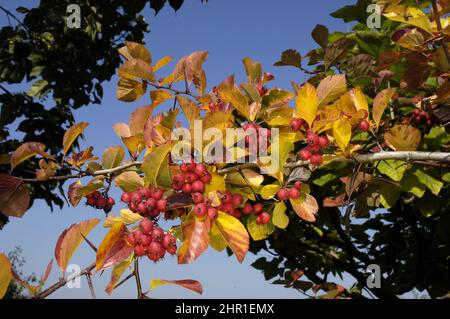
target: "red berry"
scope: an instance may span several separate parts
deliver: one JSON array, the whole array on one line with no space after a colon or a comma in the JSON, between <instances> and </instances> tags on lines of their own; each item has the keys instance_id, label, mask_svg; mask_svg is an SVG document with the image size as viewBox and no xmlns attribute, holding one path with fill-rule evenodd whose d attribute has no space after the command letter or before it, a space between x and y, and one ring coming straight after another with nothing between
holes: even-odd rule
<instances>
[{"instance_id":1,"label":"red berry","mask_svg":"<svg viewBox=\"0 0 450 319\"><path fill-rule=\"evenodd\" d=\"M147 219L145 219L140 222L140 226L143 231L148 234L149 233L151 233L153 229L153 224L154 224L151 220Z\"/></svg>"},{"instance_id":2,"label":"red berry","mask_svg":"<svg viewBox=\"0 0 450 319\"><path fill-rule=\"evenodd\" d=\"M187 174L186 172L185 179L187 183L191 183L195 182L198 178L198 177L195 173L191 172L188 172Z\"/></svg>"},{"instance_id":3,"label":"red berry","mask_svg":"<svg viewBox=\"0 0 450 319\"><path fill-rule=\"evenodd\" d=\"M180 170L184 173L190 172L189 171L189 164L185 163L183 163L182 165L181 163Z\"/></svg>"},{"instance_id":4,"label":"red berry","mask_svg":"<svg viewBox=\"0 0 450 319\"><path fill-rule=\"evenodd\" d=\"M107 200L107 204L110 206L114 206L115 205L115 201L114 198L109 197Z\"/></svg>"},{"instance_id":5,"label":"red berry","mask_svg":"<svg viewBox=\"0 0 450 319\"><path fill-rule=\"evenodd\" d=\"M162 190L157 188L157 189L154 190L152 195L153 199L155 199L157 201L161 199L162 199L163 195L163 191Z\"/></svg>"},{"instance_id":6,"label":"red berry","mask_svg":"<svg viewBox=\"0 0 450 319\"><path fill-rule=\"evenodd\" d=\"M166 248L167 254L168 252L171 256L172 255L176 254L177 248L176 246L173 246L169 247L167 250Z\"/></svg>"},{"instance_id":7,"label":"red berry","mask_svg":"<svg viewBox=\"0 0 450 319\"><path fill-rule=\"evenodd\" d=\"M151 236L147 234L143 234L142 236L141 234L140 241L141 245L145 246L143 247L148 247L152 241L152 240Z\"/></svg>"},{"instance_id":8,"label":"red berry","mask_svg":"<svg viewBox=\"0 0 450 319\"><path fill-rule=\"evenodd\" d=\"M208 206L204 203L198 203L200 204L196 204L194 208L194 214L199 217L205 216L207 214Z\"/></svg>"},{"instance_id":9,"label":"red berry","mask_svg":"<svg viewBox=\"0 0 450 319\"><path fill-rule=\"evenodd\" d=\"M257 203L253 206L253 210L255 214L259 214L261 213L263 209L263 205L261 203Z\"/></svg>"},{"instance_id":10,"label":"red berry","mask_svg":"<svg viewBox=\"0 0 450 319\"><path fill-rule=\"evenodd\" d=\"M106 199L102 198L98 198L97 200L96 198L96 206L100 208L103 208L107 203Z\"/></svg>"},{"instance_id":11,"label":"red berry","mask_svg":"<svg viewBox=\"0 0 450 319\"><path fill-rule=\"evenodd\" d=\"M311 164L317 166L319 166L322 162L322 155L318 153L311 155Z\"/></svg>"},{"instance_id":12,"label":"red berry","mask_svg":"<svg viewBox=\"0 0 450 319\"><path fill-rule=\"evenodd\" d=\"M253 208L250 203L246 203L243 209L244 210L242 210L245 215L249 215L252 214L253 210Z\"/></svg>"},{"instance_id":13,"label":"red berry","mask_svg":"<svg viewBox=\"0 0 450 319\"><path fill-rule=\"evenodd\" d=\"M285 189L280 189L277 193L277 195L279 199L279 200L284 201L288 199L289 198L289 194L287 190Z\"/></svg>"},{"instance_id":14,"label":"red berry","mask_svg":"<svg viewBox=\"0 0 450 319\"><path fill-rule=\"evenodd\" d=\"M261 214L257 216L256 221L257 224L260 225L264 225L268 223L269 223L271 216L270 214L266 212L262 212Z\"/></svg>"},{"instance_id":15,"label":"red berry","mask_svg":"<svg viewBox=\"0 0 450 319\"><path fill-rule=\"evenodd\" d=\"M433 125L433 124L431 120L427 120L426 123L427 126L430 127Z\"/></svg>"},{"instance_id":16,"label":"red berry","mask_svg":"<svg viewBox=\"0 0 450 319\"><path fill-rule=\"evenodd\" d=\"M309 145L314 146L319 145L319 136L316 134L308 134L307 137L307 141Z\"/></svg>"},{"instance_id":17,"label":"red berry","mask_svg":"<svg viewBox=\"0 0 450 319\"><path fill-rule=\"evenodd\" d=\"M158 216L159 216L160 212L158 209L155 208L151 210L148 210L149 216L155 218Z\"/></svg>"},{"instance_id":18,"label":"red berry","mask_svg":"<svg viewBox=\"0 0 450 319\"><path fill-rule=\"evenodd\" d=\"M185 183L182 187L182 192L186 193L190 194L188 193L192 193L192 185L188 183L186 185Z\"/></svg>"},{"instance_id":19,"label":"red berry","mask_svg":"<svg viewBox=\"0 0 450 319\"><path fill-rule=\"evenodd\" d=\"M296 181L294 185L295 188L300 191L302 190L302 182L300 181Z\"/></svg>"},{"instance_id":20,"label":"red berry","mask_svg":"<svg viewBox=\"0 0 450 319\"><path fill-rule=\"evenodd\" d=\"M176 239L173 235L169 234L165 234L163 237L162 242L161 242L164 249L168 249L170 247L175 246L176 248Z\"/></svg>"},{"instance_id":21,"label":"red berry","mask_svg":"<svg viewBox=\"0 0 450 319\"><path fill-rule=\"evenodd\" d=\"M300 156L301 160L306 161L308 161L311 157L311 152L307 149L305 148L300 151Z\"/></svg>"},{"instance_id":22,"label":"red berry","mask_svg":"<svg viewBox=\"0 0 450 319\"><path fill-rule=\"evenodd\" d=\"M146 188L142 188L137 191L138 195L142 198L140 199L145 199L146 197L146 192L147 194Z\"/></svg>"},{"instance_id":23,"label":"red berry","mask_svg":"<svg viewBox=\"0 0 450 319\"><path fill-rule=\"evenodd\" d=\"M128 233L127 237L127 241L130 246L135 246L137 242L136 238L133 233Z\"/></svg>"},{"instance_id":24,"label":"red berry","mask_svg":"<svg viewBox=\"0 0 450 319\"><path fill-rule=\"evenodd\" d=\"M264 87L257 88L258 92L260 95L260 96L264 96L268 91L268 89L267 88L263 86Z\"/></svg>"},{"instance_id":25,"label":"red berry","mask_svg":"<svg viewBox=\"0 0 450 319\"><path fill-rule=\"evenodd\" d=\"M290 125L291 130L295 132L301 131L300 130L302 126L302 124L301 120L297 119L295 119L291 121L289 127Z\"/></svg>"},{"instance_id":26,"label":"red berry","mask_svg":"<svg viewBox=\"0 0 450 319\"><path fill-rule=\"evenodd\" d=\"M207 173L203 175L200 178L200 179L204 184L208 184L211 180L212 178L211 174Z\"/></svg>"},{"instance_id":27,"label":"red berry","mask_svg":"<svg viewBox=\"0 0 450 319\"><path fill-rule=\"evenodd\" d=\"M224 204L228 204L232 202L232 194L228 191L221 193L221 195L222 203Z\"/></svg>"},{"instance_id":28,"label":"red berry","mask_svg":"<svg viewBox=\"0 0 450 319\"><path fill-rule=\"evenodd\" d=\"M203 203L204 201L204 199L201 193L197 192L192 194L191 193L191 197L195 205L196 204Z\"/></svg>"},{"instance_id":29,"label":"red berry","mask_svg":"<svg viewBox=\"0 0 450 319\"><path fill-rule=\"evenodd\" d=\"M156 207L156 205L157 201L154 199L152 198L148 198L150 199L147 199L145 203L146 203L147 208L151 208L152 209Z\"/></svg>"},{"instance_id":30,"label":"red berry","mask_svg":"<svg viewBox=\"0 0 450 319\"><path fill-rule=\"evenodd\" d=\"M102 197L100 192L98 191L94 191L92 194L92 196L96 199L98 199Z\"/></svg>"},{"instance_id":31,"label":"red berry","mask_svg":"<svg viewBox=\"0 0 450 319\"><path fill-rule=\"evenodd\" d=\"M132 193L131 198L131 202L138 203L142 202L141 201L141 198L139 194L137 192L133 192L135 193Z\"/></svg>"},{"instance_id":32,"label":"red berry","mask_svg":"<svg viewBox=\"0 0 450 319\"><path fill-rule=\"evenodd\" d=\"M318 153L320 151L320 147L319 144L315 144L317 145L310 145L306 148L312 153Z\"/></svg>"},{"instance_id":33,"label":"red berry","mask_svg":"<svg viewBox=\"0 0 450 319\"><path fill-rule=\"evenodd\" d=\"M209 207L207 211L207 212L208 217L212 220L215 220L218 216L218 211L217 209L213 207Z\"/></svg>"},{"instance_id":34,"label":"red berry","mask_svg":"<svg viewBox=\"0 0 450 319\"><path fill-rule=\"evenodd\" d=\"M197 180L192 183L192 191L194 192L198 192L203 193L205 190L205 185L202 181L198 180Z\"/></svg>"},{"instance_id":35,"label":"red berry","mask_svg":"<svg viewBox=\"0 0 450 319\"><path fill-rule=\"evenodd\" d=\"M241 205L243 200L243 199L242 195L238 194L234 194L232 197L232 198L231 202L234 207L237 207Z\"/></svg>"},{"instance_id":36,"label":"red berry","mask_svg":"<svg viewBox=\"0 0 450 319\"><path fill-rule=\"evenodd\" d=\"M133 202L130 202L128 206L131 211L135 213L137 212L137 204Z\"/></svg>"},{"instance_id":37,"label":"red berry","mask_svg":"<svg viewBox=\"0 0 450 319\"><path fill-rule=\"evenodd\" d=\"M233 205L230 203L225 203L227 204L222 204L220 208L220 210L221 210L226 213L231 215L233 213L234 209Z\"/></svg>"},{"instance_id":38,"label":"red berry","mask_svg":"<svg viewBox=\"0 0 450 319\"><path fill-rule=\"evenodd\" d=\"M361 131L366 132L369 130L370 126L369 122L366 120L362 120L359 124L358 126Z\"/></svg>"},{"instance_id":39,"label":"red berry","mask_svg":"<svg viewBox=\"0 0 450 319\"><path fill-rule=\"evenodd\" d=\"M178 174L174 176L172 180L174 184L181 185L184 183L185 179L185 175L181 173L182 174Z\"/></svg>"},{"instance_id":40,"label":"red berry","mask_svg":"<svg viewBox=\"0 0 450 319\"><path fill-rule=\"evenodd\" d=\"M242 211L239 209L234 209L232 213L230 215L237 219L241 219L242 215Z\"/></svg>"},{"instance_id":41,"label":"red berry","mask_svg":"<svg viewBox=\"0 0 450 319\"><path fill-rule=\"evenodd\" d=\"M125 194L124 192L121 196L121 201L125 203L129 203L131 199L131 197L130 193L125 192Z\"/></svg>"},{"instance_id":42,"label":"red berry","mask_svg":"<svg viewBox=\"0 0 450 319\"><path fill-rule=\"evenodd\" d=\"M137 211L142 215L146 215L147 213L147 207L145 203L141 202L140 202L137 207Z\"/></svg>"},{"instance_id":43,"label":"red berry","mask_svg":"<svg viewBox=\"0 0 450 319\"><path fill-rule=\"evenodd\" d=\"M206 166L203 164L197 164L195 167L194 171L197 176L200 177L206 172L207 172Z\"/></svg>"},{"instance_id":44,"label":"red berry","mask_svg":"<svg viewBox=\"0 0 450 319\"><path fill-rule=\"evenodd\" d=\"M157 242L153 242L149 245L148 252L148 258L151 260L155 262L159 260L164 254L165 251L161 243Z\"/></svg>"},{"instance_id":45,"label":"red berry","mask_svg":"<svg viewBox=\"0 0 450 319\"><path fill-rule=\"evenodd\" d=\"M417 116L420 115L421 111L419 109L415 109L413 113L416 117Z\"/></svg>"},{"instance_id":46,"label":"red berry","mask_svg":"<svg viewBox=\"0 0 450 319\"><path fill-rule=\"evenodd\" d=\"M138 245L134 247L134 251L135 255L140 257L144 255L145 255L146 251L145 247L142 245Z\"/></svg>"},{"instance_id":47,"label":"red berry","mask_svg":"<svg viewBox=\"0 0 450 319\"><path fill-rule=\"evenodd\" d=\"M154 227L152 231L151 236L152 240L157 242L161 242L162 239L164 235L164 231L159 227Z\"/></svg>"},{"instance_id":48,"label":"red berry","mask_svg":"<svg viewBox=\"0 0 450 319\"><path fill-rule=\"evenodd\" d=\"M295 199L299 198L301 193L300 192L297 188L291 188L289 191L289 198L294 199Z\"/></svg>"},{"instance_id":49,"label":"red berry","mask_svg":"<svg viewBox=\"0 0 450 319\"><path fill-rule=\"evenodd\" d=\"M144 198L147 199L152 198L152 190L149 188L144 188L143 195L144 193Z\"/></svg>"},{"instance_id":50,"label":"red berry","mask_svg":"<svg viewBox=\"0 0 450 319\"><path fill-rule=\"evenodd\" d=\"M96 199L92 197L88 197L90 198L87 198L87 205L91 206L95 206L96 204Z\"/></svg>"},{"instance_id":51,"label":"red berry","mask_svg":"<svg viewBox=\"0 0 450 319\"><path fill-rule=\"evenodd\" d=\"M329 142L327 137L325 136L319 136L319 144L320 148L323 148L327 147Z\"/></svg>"},{"instance_id":52,"label":"red berry","mask_svg":"<svg viewBox=\"0 0 450 319\"><path fill-rule=\"evenodd\" d=\"M158 200L156 205L158 210L163 212L166 211L167 207L167 200L165 199L161 199L159 200Z\"/></svg>"}]
</instances>

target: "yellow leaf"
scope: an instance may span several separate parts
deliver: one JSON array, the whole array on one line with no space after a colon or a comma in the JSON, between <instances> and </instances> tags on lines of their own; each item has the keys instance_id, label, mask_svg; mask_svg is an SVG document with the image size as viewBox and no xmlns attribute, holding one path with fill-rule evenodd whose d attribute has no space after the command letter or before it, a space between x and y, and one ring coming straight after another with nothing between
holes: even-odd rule
<instances>
[{"instance_id":1,"label":"yellow leaf","mask_svg":"<svg viewBox=\"0 0 450 319\"><path fill-rule=\"evenodd\" d=\"M153 70L156 71L158 70L172 61L173 57L169 56L165 56L159 60L153 67Z\"/></svg>"},{"instance_id":2,"label":"yellow leaf","mask_svg":"<svg viewBox=\"0 0 450 319\"><path fill-rule=\"evenodd\" d=\"M124 209L120 210L120 216L117 216L119 217L109 215L105 220L103 227L108 228L114 225L115 223L120 222L124 223L126 225L130 225L138 222L145 218L140 215L140 214L135 213L128 209Z\"/></svg>"},{"instance_id":3,"label":"yellow leaf","mask_svg":"<svg viewBox=\"0 0 450 319\"><path fill-rule=\"evenodd\" d=\"M415 151L419 147L422 136L421 131L414 127L404 124L399 124L394 126L388 131L384 135L385 141L388 146L395 151Z\"/></svg>"},{"instance_id":4,"label":"yellow leaf","mask_svg":"<svg viewBox=\"0 0 450 319\"><path fill-rule=\"evenodd\" d=\"M234 83L234 77L229 77L223 82L218 86L218 90L219 96L222 100L227 103L231 103L238 111L248 119L250 115L250 111L249 102L247 98Z\"/></svg>"},{"instance_id":5,"label":"yellow leaf","mask_svg":"<svg viewBox=\"0 0 450 319\"><path fill-rule=\"evenodd\" d=\"M177 96L177 99L192 129L194 126L194 121L200 119L200 109L197 104L190 99L187 98L182 96Z\"/></svg>"},{"instance_id":6,"label":"yellow leaf","mask_svg":"<svg viewBox=\"0 0 450 319\"><path fill-rule=\"evenodd\" d=\"M368 112L368 104L366 96L360 88L355 88L351 90L350 89L349 95L357 111L362 110L364 110Z\"/></svg>"},{"instance_id":7,"label":"yellow leaf","mask_svg":"<svg viewBox=\"0 0 450 319\"><path fill-rule=\"evenodd\" d=\"M159 171L164 160L171 149L171 145L166 143L159 146L152 152L146 155L143 160L142 169L145 175L145 185L151 185L157 188L157 179Z\"/></svg>"},{"instance_id":8,"label":"yellow leaf","mask_svg":"<svg viewBox=\"0 0 450 319\"><path fill-rule=\"evenodd\" d=\"M227 174L225 179L227 183L235 185L246 186L244 185L249 185L255 187L259 187L265 178L260 174L252 170L248 169L243 169L242 172L241 170L242 174L238 172L234 172Z\"/></svg>"},{"instance_id":9,"label":"yellow leaf","mask_svg":"<svg viewBox=\"0 0 450 319\"><path fill-rule=\"evenodd\" d=\"M418 27L428 32L428 33L432 33L432 29L430 21L425 13L421 9L414 7L408 7L401 5L395 5L391 6L385 11L384 16L392 21L396 21L404 23Z\"/></svg>"},{"instance_id":10,"label":"yellow leaf","mask_svg":"<svg viewBox=\"0 0 450 319\"><path fill-rule=\"evenodd\" d=\"M124 62L119 68L118 75L122 78L137 79L135 78L141 79L145 79L149 80L154 83L155 79L155 76L152 68L149 64L142 60L133 58Z\"/></svg>"},{"instance_id":11,"label":"yellow leaf","mask_svg":"<svg viewBox=\"0 0 450 319\"><path fill-rule=\"evenodd\" d=\"M312 84L306 83L297 93L297 97L295 101L297 109L296 114L301 118L305 120L309 124L310 128L316 117L318 110L318 95L316 89Z\"/></svg>"},{"instance_id":12,"label":"yellow leaf","mask_svg":"<svg viewBox=\"0 0 450 319\"><path fill-rule=\"evenodd\" d=\"M19 146L14 152L11 156L10 160L11 164L11 171L19 164L29 158L36 155L40 155L46 158L50 159L55 160L50 154L45 153L46 146L44 144L35 142L26 142Z\"/></svg>"},{"instance_id":13,"label":"yellow leaf","mask_svg":"<svg viewBox=\"0 0 450 319\"><path fill-rule=\"evenodd\" d=\"M392 97L396 92L396 88L389 88L384 90L377 94L374 101L373 106L373 118L378 128L379 125L384 111L388 105L389 102Z\"/></svg>"},{"instance_id":14,"label":"yellow leaf","mask_svg":"<svg viewBox=\"0 0 450 319\"><path fill-rule=\"evenodd\" d=\"M212 226L209 233L209 245L214 249L219 252L223 251L228 245L225 239L218 228L215 223L212 223Z\"/></svg>"},{"instance_id":15,"label":"yellow leaf","mask_svg":"<svg viewBox=\"0 0 450 319\"><path fill-rule=\"evenodd\" d=\"M334 100L338 98L345 93L347 89L346 76L344 75L330 75L323 79L319 84L317 91L319 104L319 108L323 107Z\"/></svg>"},{"instance_id":16,"label":"yellow leaf","mask_svg":"<svg viewBox=\"0 0 450 319\"><path fill-rule=\"evenodd\" d=\"M140 59L144 61L150 65L152 61L150 52L141 44L134 42L130 41L126 41L124 46L118 49L119 53L123 56L128 60L130 60L134 58L136 59Z\"/></svg>"},{"instance_id":17,"label":"yellow leaf","mask_svg":"<svg viewBox=\"0 0 450 319\"><path fill-rule=\"evenodd\" d=\"M111 226L109 231L102 241L97 251L96 258L96 270L99 271L104 265L106 261L106 258L111 249L117 241L123 237L126 229L125 224L121 222L118 222Z\"/></svg>"},{"instance_id":18,"label":"yellow leaf","mask_svg":"<svg viewBox=\"0 0 450 319\"><path fill-rule=\"evenodd\" d=\"M8 258L4 254L0 253L0 300L5 295L8 288L11 280L12 278L12 267L10 262Z\"/></svg>"},{"instance_id":19,"label":"yellow leaf","mask_svg":"<svg viewBox=\"0 0 450 319\"><path fill-rule=\"evenodd\" d=\"M99 219L94 218L75 224L71 225L70 227L63 231L58 239L57 243L55 247L55 258L60 268L64 272L71 258L83 240L82 235L86 237L95 226L99 223Z\"/></svg>"},{"instance_id":20,"label":"yellow leaf","mask_svg":"<svg viewBox=\"0 0 450 319\"><path fill-rule=\"evenodd\" d=\"M351 138L352 128L350 122L346 120L345 121L344 117L333 123L333 135L336 142L341 149L341 150L345 152L346 148L349 143Z\"/></svg>"},{"instance_id":21,"label":"yellow leaf","mask_svg":"<svg viewBox=\"0 0 450 319\"><path fill-rule=\"evenodd\" d=\"M75 124L66 131L63 138L63 145L64 157L70 147L79 135L83 133L83 132L89 124L86 122L81 122Z\"/></svg>"},{"instance_id":22,"label":"yellow leaf","mask_svg":"<svg viewBox=\"0 0 450 319\"><path fill-rule=\"evenodd\" d=\"M212 178L210 182L210 183L205 186L205 193L208 194L211 192L220 191L224 191L226 190L226 186L224 178L222 175L213 172L211 173L210 173Z\"/></svg>"},{"instance_id":23,"label":"yellow leaf","mask_svg":"<svg viewBox=\"0 0 450 319\"><path fill-rule=\"evenodd\" d=\"M273 211L272 219L272 223L279 228L284 229L286 228L289 223L289 218L286 214L285 212L287 208L284 202L281 201L276 204Z\"/></svg>"},{"instance_id":24,"label":"yellow leaf","mask_svg":"<svg viewBox=\"0 0 450 319\"><path fill-rule=\"evenodd\" d=\"M269 199L273 198L281 187L279 184L268 184L270 185L265 185L261 190L261 195L263 199Z\"/></svg>"},{"instance_id":25,"label":"yellow leaf","mask_svg":"<svg viewBox=\"0 0 450 319\"><path fill-rule=\"evenodd\" d=\"M266 238L271 234L272 234L275 229L274 225L273 225L272 221L266 224L262 225L258 225L256 222L256 215L252 215L248 218L247 223L247 229L251 236L254 241L262 240Z\"/></svg>"},{"instance_id":26,"label":"yellow leaf","mask_svg":"<svg viewBox=\"0 0 450 319\"><path fill-rule=\"evenodd\" d=\"M116 186L120 187L122 191L127 192L133 192L143 187L144 186L144 182L142 178L136 172L132 171L126 171L122 173L117 177L115 179Z\"/></svg>"},{"instance_id":27,"label":"yellow leaf","mask_svg":"<svg viewBox=\"0 0 450 319\"><path fill-rule=\"evenodd\" d=\"M150 95L152 102L152 106L155 107L160 104L174 97L171 93L164 90L153 90L155 91L150 91Z\"/></svg>"},{"instance_id":28,"label":"yellow leaf","mask_svg":"<svg viewBox=\"0 0 450 319\"><path fill-rule=\"evenodd\" d=\"M124 149L121 145L117 147L110 147L105 150L102 155L102 165L104 169L110 169L116 167L120 165L124 157Z\"/></svg>"},{"instance_id":29,"label":"yellow leaf","mask_svg":"<svg viewBox=\"0 0 450 319\"><path fill-rule=\"evenodd\" d=\"M118 83L117 89L117 93L116 95L117 99L126 102L130 102L138 100L145 93L147 88L147 84L133 79L127 78L121 78Z\"/></svg>"},{"instance_id":30,"label":"yellow leaf","mask_svg":"<svg viewBox=\"0 0 450 319\"><path fill-rule=\"evenodd\" d=\"M233 252L241 264L249 248L249 236L243 224L237 219L223 212L219 211L218 218L212 222L215 224L230 248Z\"/></svg>"},{"instance_id":31,"label":"yellow leaf","mask_svg":"<svg viewBox=\"0 0 450 319\"><path fill-rule=\"evenodd\" d=\"M133 253L129 255L129 257L114 267L111 273L111 278L106 289L105 290L108 295L111 295L114 289L120 278L123 274L130 266L133 260L134 255Z\"/></svg>"}]
</instances>

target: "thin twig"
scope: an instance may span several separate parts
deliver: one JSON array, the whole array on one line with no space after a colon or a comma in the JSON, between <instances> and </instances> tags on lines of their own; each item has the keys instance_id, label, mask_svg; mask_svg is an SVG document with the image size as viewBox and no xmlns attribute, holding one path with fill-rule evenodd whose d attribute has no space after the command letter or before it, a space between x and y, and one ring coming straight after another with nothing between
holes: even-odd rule
<instances>
[{"instance_id":1,"label":"thin twig","mask_svg":"<svg viewBox=\"0 0 450 319\"><path fill-rule=\"evenodd\" d=\"M114 288L115 289L119 287L124 283L131 278L135 276L134 272L131 273L117 284Z\"/></svg>"},{"instance_id":2,"label":"thin twig","mask_svg":"<svg viewBox=\"0 0 450 319\"><path fill-rule=\"evenodd\" d=\"M141 299L142 297L142 288L140 279L139 268L139 259L137 258L135 258L134 263L134 275L136 282L137 291L138 299Z\"/></svg>"},{"instance_id":3,"label":"thin twig","mask_svg":"<svg viewBox=\"0 0 450 319\"><path fill-rule=\"evenodd\" d=\"M96 296L92 281L90 273L89 273L84 276L86 277L88 284L89 288L91 293L92 299L96 299Z\"/></svg>"},{"instance_id":4,"label":"thin twig","mask_svg":"<svg viewBox=\"0 0 450 319\"><path fill-rule=\"evenodd\" d=\"M432 3L434 18L435 19L438 31L443 38L440 41L441 44L445 53L447 59L450 64L450 54L449 49L446 42L444 33L443 32L439 14L436 0L431 0Z\"/></svg>"}]
</instances>

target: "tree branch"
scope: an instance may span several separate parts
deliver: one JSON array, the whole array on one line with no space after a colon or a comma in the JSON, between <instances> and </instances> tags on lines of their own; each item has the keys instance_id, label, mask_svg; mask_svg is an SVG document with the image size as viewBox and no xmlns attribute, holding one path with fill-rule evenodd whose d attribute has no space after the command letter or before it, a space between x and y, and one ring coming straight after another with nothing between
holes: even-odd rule
<instances>
[{"instance_id":1,"label":"tree branch","mask_svg":"<svg viewBox=\"0 0 450 319\"><path fill-rule=\"evenodd\" d=\"M434 18L435 19L438 31L442 37L442 38L440 41L441 44L445 53L447 59L450 64L450 54L445 37L445 35L443 32L439 14L436 0L431 0L432 3Z\"/></svg>"},{"instance_id":2,"label":"tree branch","mask_svg":"<svg viewBox=\"0 0 450 319\"><path fill-rule=\"evenodd\" d=\"M140 279L139 268L139 262L138 258L135 258L134 263L134 275L136 282L137 291L137 295L138 299L142 299L143 295L142 292L142 288Z\"/></svg>"}]
</instances>

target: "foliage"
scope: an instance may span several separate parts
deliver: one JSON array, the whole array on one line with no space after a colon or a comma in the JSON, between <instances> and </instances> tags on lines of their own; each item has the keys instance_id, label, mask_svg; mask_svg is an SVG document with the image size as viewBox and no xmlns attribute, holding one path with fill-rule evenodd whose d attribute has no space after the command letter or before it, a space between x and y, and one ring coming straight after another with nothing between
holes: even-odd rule
<instances>
[{"instance_id":1,"label":"foliage","mask_svg":"<svg viewBox=\"0 0 450 319\"><path fill-rule=\"evenodd\" d=\"M15 14L0 6L10 24L2 27L0 31L0 88L2 92L0 96L0 154L7 154L16 149L21 142L17 137L11 136L11 129L24 135L22 141L29 141L46 143L49 152L55 156L61 156L59 144L52 142L61 140L65 130L74 123L73 111L83 106L100 103L103 95L102 85L104 81L110 80L120 62L116 52L119 44L125 39L141 41L149 27L140 13L148 3L157 14L167 1L163 0L115 1L80 1L81 29L71 29L66 26L67 8L71 1L41 0L39 6L35 8L18 7ZM64 201L53 190L61 187L57 182L33 185L32 198L43 198L49 206L56 205L62 207ZM169 5L176 11L181 7L183 0L169 1ZM23 91L14 91L17 84L26 83L29 87ZM22 170L33 170L37 167L29 163ZM0 215L0 226L7 221L6 215ZM7 158L1 157L0 162L4 163ZM0 167L1 172L5 172L4 167Z\"/></svg>"},{"instance_id":2,"label":"foliage","mask_svg":"<svg viewBox=\"0 0 450 319\"><path fill-rule=\"evenodd\" d=\"M157 61L143 45L128 40L118 51L125 58L118 70L118 99L127 102L137 100L150 90L151 104L137 109L131 114L129 123L118 123L113 127L125 146L107 148L101 156L94 156L91 148L54 160L41 144L25 142L10 156L11 174L0 175L0 208L10 216L20 217L25 213L29 199L28 184L73 179L68 192L69 201L75 206L85 197L88 205L108 212L114 205L107 193L114 184L123 191L121 199L128 207L117 216L107 216L103 226L109 230L97 248L85 237L100 220L95 218L72 225L61 234L55 249L55 258L62 271L83 239L96 251L96 261L80 273L90 280L91 270L112 269L111 281L106 290L110 293L121 284L118 280L134 262L134 269L123 281L135 277L139 299L147 297L139 277L139 263L146 254L154 262L174 249L173 237L182 242L176 254L179 264L193 262L210 246L218 251L226 250L242 262L247 252L269 251L274 258L261 257L252 266L263 271L266 279L300 291L311 297L328 298L392 298L415 289L428 292L431 297L444 296L449 290L449 171L448 96L450 59L447 46L449 18L436 23L436 17L444 16L448 9L426 1L421 4L425 10L417 9L415 1L381 1L384 16L380 29L370 31L365 24L367 1L360 0L356 6L349 6L332 14L347 21L358 21L350 33L330 33L325 26L316 26L311 35L321 47L306 54L308 66L304 68L301 54L291 49L284 52L276 66L292 66L312 76L305 84L292 83L292 91L268 86L275 76L264 72L261 64L248 58L243 59L247 81L238 85L231 75L207 92L207 76L203 68L208 52L195 52L180 59L169 74L162 76L162 69L171 59L165 56ZM212 127L219 138L181 141L174 135L181 130L180 110L189 128L183 132L196 134ZM60 147L66 155L88 124L76 123L64 133ZM23 178L17 170L33 157L41 157L35 178ZM151 288L170 282L201 293L201 286L194 280L158 280L151 281ZM371 288L365 284L369 278L368 265L377 264L382 273L381 287ZM330 276L354 276L355 285L346 288L331 281ZM179 221L165 235L157 224L160 219ZM45 297L59 287L53 286L44 291L41 285L32 289L35 297ZM169 111L153 113L162 103L173 103ZM184 161L177 156L180 144L184 147ZM231 138L231 128L240 129L237 138ZM3 282L12 279L8 272L3 272ZM224 154L237 155L230 161ZM4 269L11 268L3 257ZM277 165L268 165L269 156Z\"/></svg>"}]
</instances>

